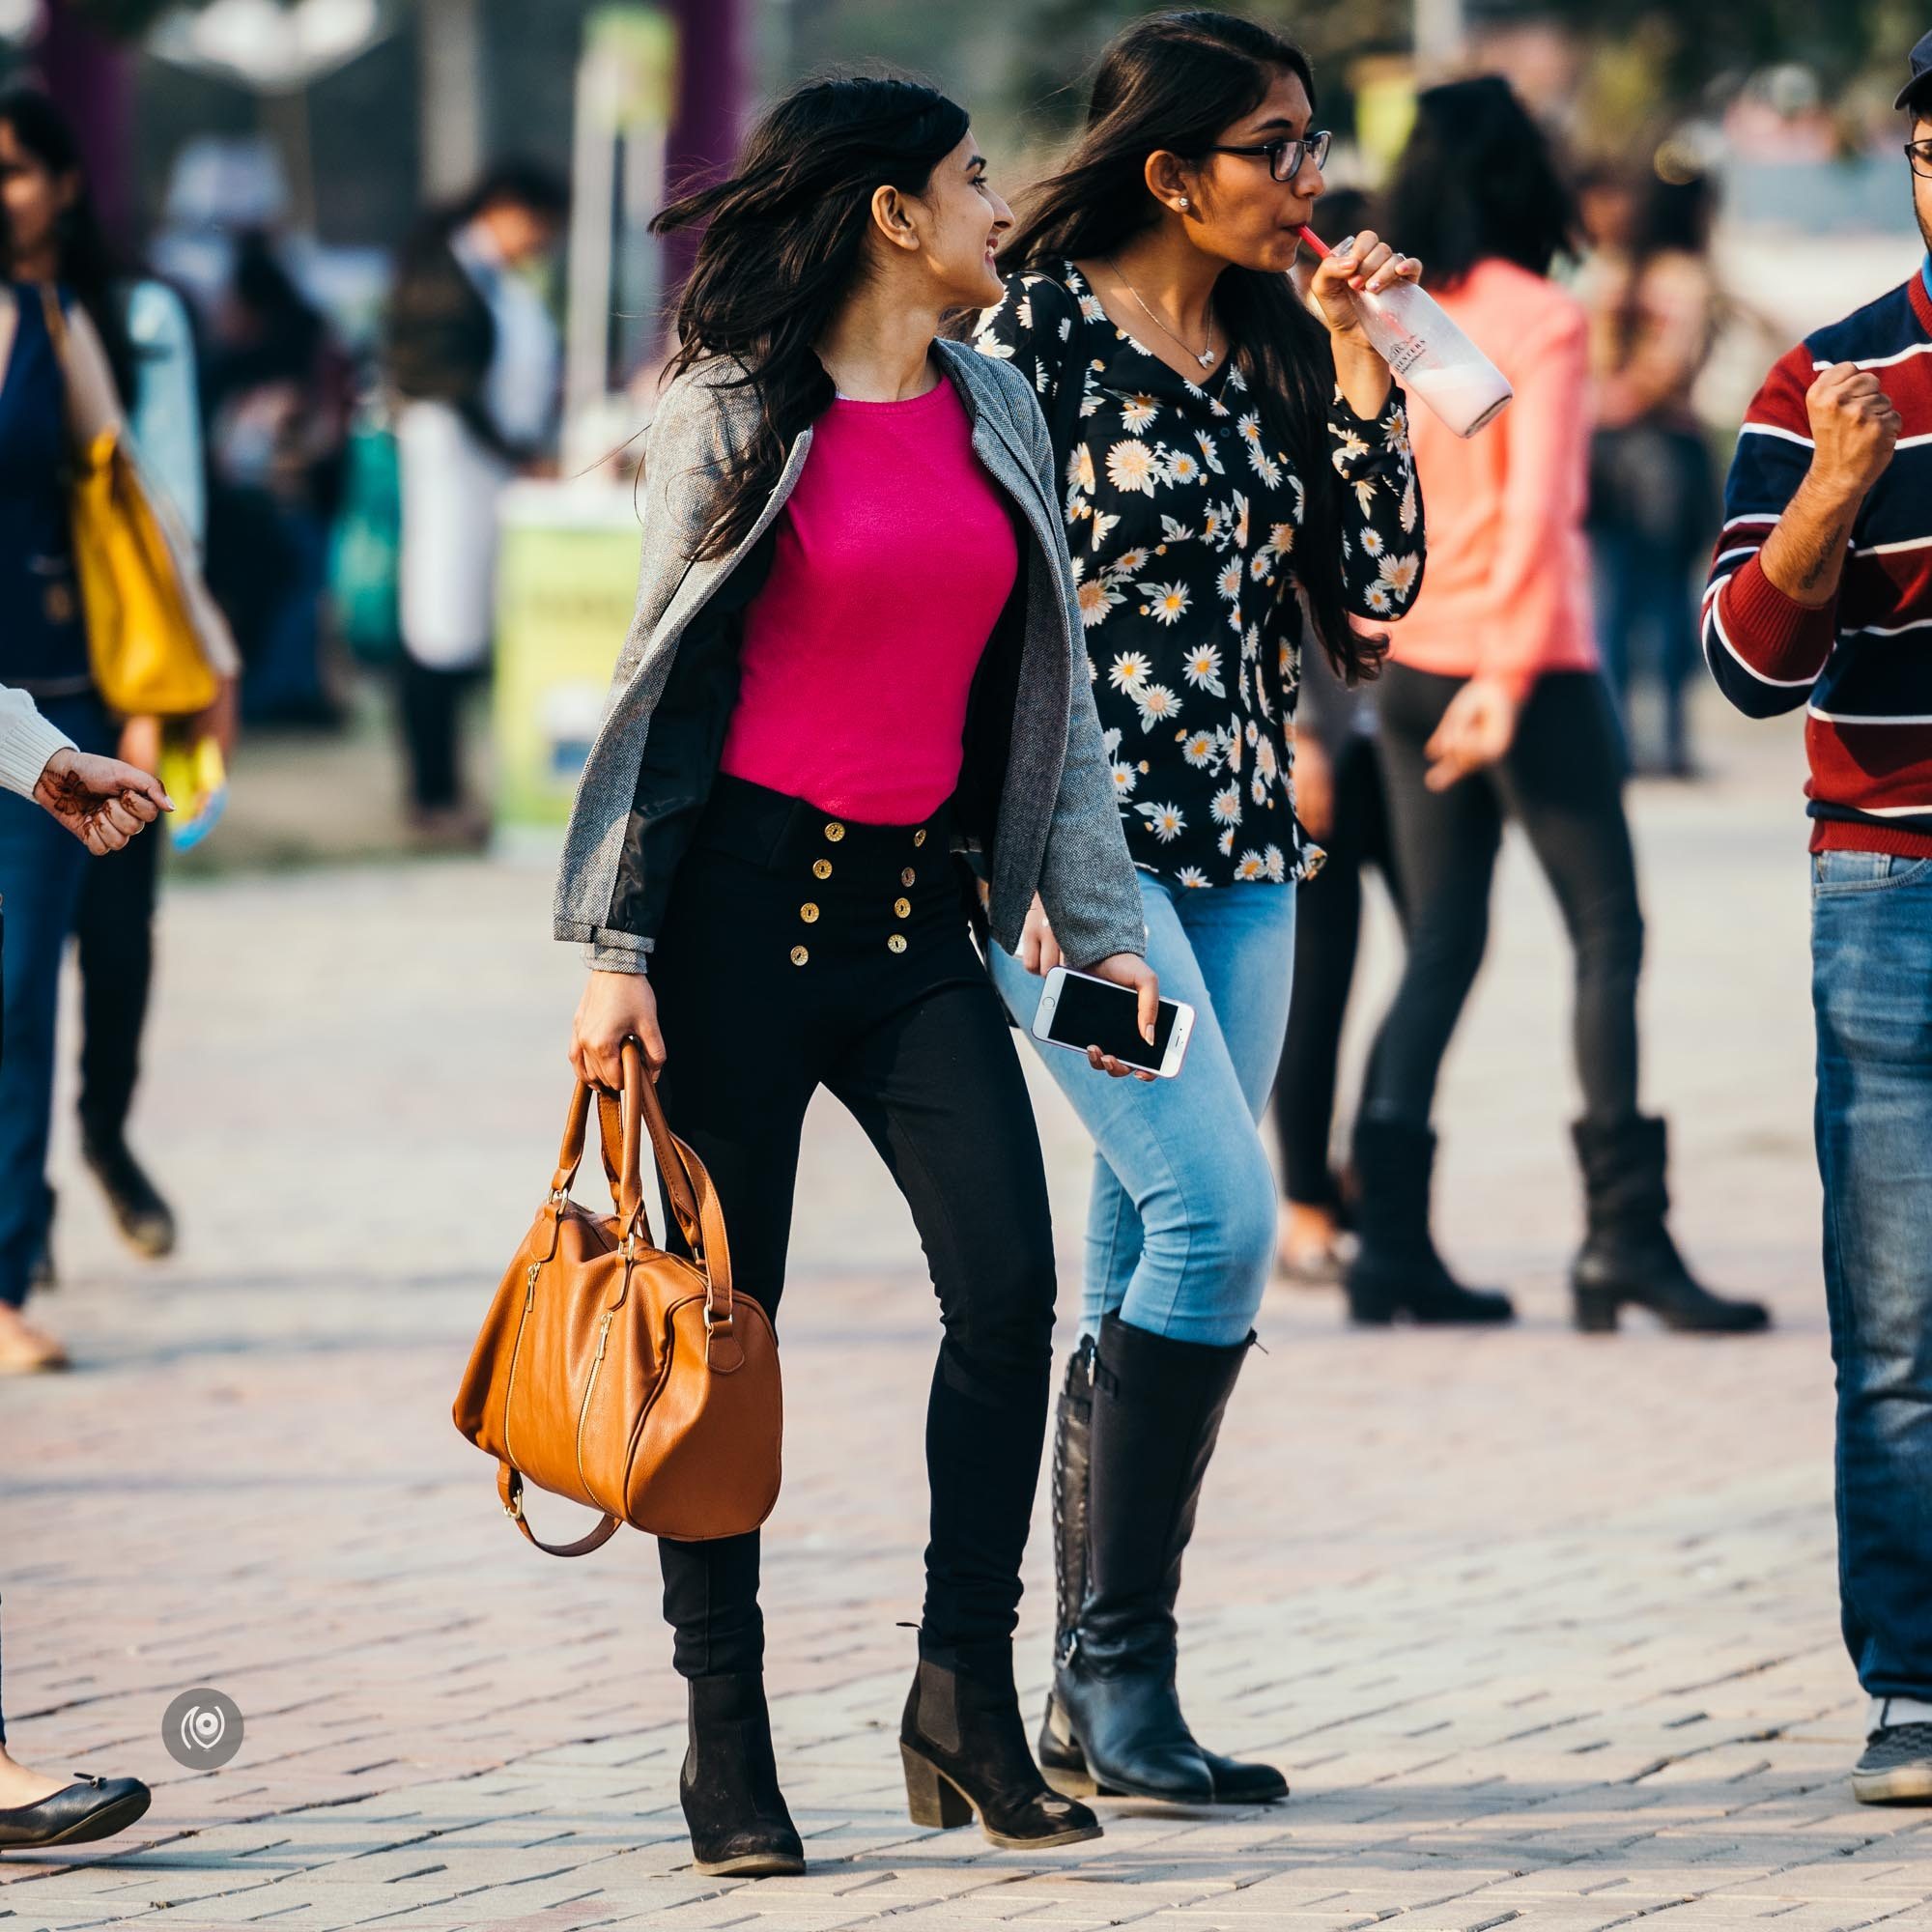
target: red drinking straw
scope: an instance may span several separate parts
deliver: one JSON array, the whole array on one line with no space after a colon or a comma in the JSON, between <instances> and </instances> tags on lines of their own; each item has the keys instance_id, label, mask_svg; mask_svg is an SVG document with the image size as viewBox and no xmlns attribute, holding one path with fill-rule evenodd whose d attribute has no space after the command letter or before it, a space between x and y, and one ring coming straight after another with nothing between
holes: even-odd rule
<instances>
[{"instance_id":1,"label":"red drinking straw","mask_svg":"<svg viewBox=\"0 0 1932 1932\"><path fill-rule=\"evenodd\" d=\"M1299 227L1297 231L1301 239L1320 259L1327 259L1333 250L1318 237L1310 227L1304 224Z\"/></svg>"}]
</instances>

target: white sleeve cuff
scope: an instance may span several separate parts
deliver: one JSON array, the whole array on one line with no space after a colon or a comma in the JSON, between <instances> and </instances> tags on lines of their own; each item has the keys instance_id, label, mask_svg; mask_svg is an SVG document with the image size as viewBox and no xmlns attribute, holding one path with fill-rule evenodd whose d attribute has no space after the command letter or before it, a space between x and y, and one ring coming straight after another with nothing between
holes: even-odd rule
<instances>
[{"instance_id":1,"label":"white sleeve cuff","mask_svg":"<svg viewBox=\"0 0 1932 1932\"><path fill-rule=\"evenodd\" d=\"M0 697L0 787L26 796L31 796L48 761L56 753L72 747L72 741L43 718L19 694L9 693Z\"/></svg>"}]
</instances>

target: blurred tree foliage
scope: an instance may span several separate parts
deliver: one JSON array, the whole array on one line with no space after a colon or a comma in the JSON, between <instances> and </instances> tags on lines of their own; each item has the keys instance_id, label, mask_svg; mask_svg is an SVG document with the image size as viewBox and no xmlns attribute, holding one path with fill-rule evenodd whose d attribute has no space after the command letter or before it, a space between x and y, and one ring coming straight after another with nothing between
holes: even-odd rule
<instances>
[{"instance_id":1,"label":"blurred tree foliage","mask_svg":"<svg viewBox=\"0 0 1932 1932\"><path fill-rule=\"evenodd\" d=\"M1915 0L1465 0L1472 26L1536 17L1563 19L1610 57L1642 62L1656 106L1685 106L1713 85L1775 64L1801 62L1815 69L1828 87L1838 87L1870 71L1890 74L1927 23ZM1113 33L1156 8L1143 0L1032 0L1013 80L1020 100L1060 121L1072 115L1094 57ZM1406 51L1410 43L1414 0L1223 0L1223 4L1282 28L1313 56L1326 94L1334 92L1350 57L1366 53Z\"/></svg>"}]
</instances>

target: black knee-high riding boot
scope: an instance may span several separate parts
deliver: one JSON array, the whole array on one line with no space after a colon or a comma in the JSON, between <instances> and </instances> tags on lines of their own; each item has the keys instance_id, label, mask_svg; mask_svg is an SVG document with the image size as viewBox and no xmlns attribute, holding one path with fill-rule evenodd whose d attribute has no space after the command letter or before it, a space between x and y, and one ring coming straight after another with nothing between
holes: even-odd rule
<instances>
[{"instance_id":1,"label":"black knee-high riding boot","mask_svg":"<svg viewBox=\"0 0 1932 1932\"><path fill-rule=\"evenodd\" d=\"M1088 1519L1094 1339L1083 1336L1069 1360L1057 1410L1052 1487L1052 1504L1056 1563L1056 1662L1063 1656L1074 1637L1088 1586ZM1038 1742L1039 1761L1052 1781L1079 1795L1116 1795L1095 1780L1056 1692L1050 1691ZM1197 1746L1212 1776L1214 1803L1239 1804L1274 1802L1288 1796L1288 1782L1274 1767L1232 1758ZM1184 1545L1176 1545L1163 1586L1166 1610L1172 1616L1178 1599Z\"/></svg>"},{"instance_id":2,"label":"black knee-high riding boot","mask_svg":"<svg viewBox=\"0 0 1932 1932\"><path fill-rule=\"evenodd\" d=\"M1087 1585L1077 1623L1057 1663L1054 1693L1071 1744L1077 1745L1095 1788L1122 1795L1210 1804L1217 1798L1212 1769L1180 1714L1176 1684L1178 1650L1174 1605L1181 1558L1192 1533L1202 1484L1247 1343L1219 1348L1159 1338L1110 1314L1103 1319L1094 1354L1087 1504Z\"/></svg>"}]
</instances>

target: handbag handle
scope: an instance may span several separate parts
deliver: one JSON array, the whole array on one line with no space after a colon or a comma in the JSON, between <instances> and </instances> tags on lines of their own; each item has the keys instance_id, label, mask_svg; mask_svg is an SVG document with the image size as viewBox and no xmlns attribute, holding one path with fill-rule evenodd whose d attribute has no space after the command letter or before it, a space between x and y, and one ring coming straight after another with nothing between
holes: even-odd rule
<instances>
[{"instance_id":1,"label":"handbag handle","mask_svg":"<svg viewBox=\"0 0 1932 1932\"><path fill-rule=\"evenodd\" d=\"M640 1045L634 1037L623 1042L623 1103L598 1090L600 1140L624 1238L650 1243L650 1226L643 1193L641 1156L642 1134L648 1132L668 1200L706 1282L705 1320L709 1366L727 1373L742 1361L733 1327L735 1310L728 1239L722 1208L707 1170L693 1150L670 1131L655 1085L644 1069ZM552 1208L559 1214L582 1160L593 1090L580 1083L575 1092L551 1192ZM613 1172L611 1139L621 1143ZM621 1115L621 1129L613 1136L613 1112Z\"/></svg>"}]
</instances>

